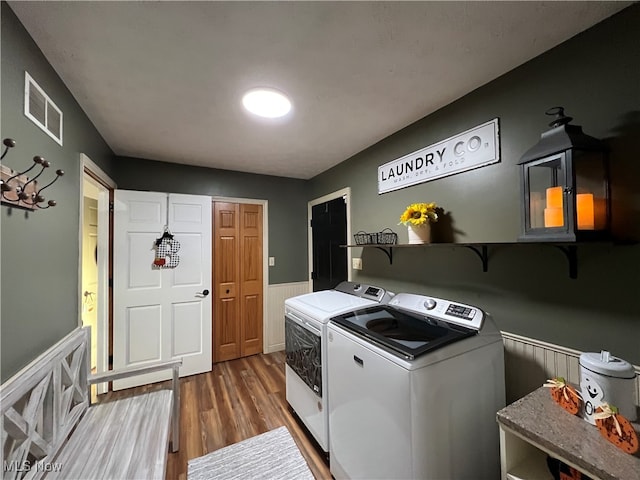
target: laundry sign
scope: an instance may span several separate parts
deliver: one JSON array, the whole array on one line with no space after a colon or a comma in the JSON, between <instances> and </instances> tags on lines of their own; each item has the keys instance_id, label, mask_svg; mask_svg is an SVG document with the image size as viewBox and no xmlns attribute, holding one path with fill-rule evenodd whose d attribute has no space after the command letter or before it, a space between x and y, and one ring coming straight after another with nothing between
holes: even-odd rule
<instances>
[{"instance_id":1,"label":"laundry sign","mask_svg":"<svg viewBox=\"0 0 640 480\"><path fill-rule=\"evenodd\" d=\"M498 117L490 121L444 140L421 149L378 167L378 193L381 194L462 172L499 162L500 158Z\"/></svg>"}]
</instances>

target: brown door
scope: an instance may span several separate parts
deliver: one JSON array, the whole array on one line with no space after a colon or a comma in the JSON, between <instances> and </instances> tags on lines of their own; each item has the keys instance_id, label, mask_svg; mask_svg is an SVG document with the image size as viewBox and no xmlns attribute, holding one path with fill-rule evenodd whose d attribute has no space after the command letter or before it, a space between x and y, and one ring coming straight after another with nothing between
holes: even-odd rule
<instances>
[{"instance_id":1,"label":"brown door","mask_svg":"<svg viewBox=\"0 0 640 480\"><path fill-rule=\"evenodd\" d=\"M246 356L261 353L263 344L263 303L262 288L263 284L262 253L262 205L240 204L240 259L239 263L240 273L240 324L241 356Z\"/></svg>"},{"instance_id":2,"label":"brown door","mask_svg":"<svg viewBox=\"0 0 640 480\"><path fill-rule=\"evenodd\" d=\"M214 230L214 253L213 279L214 289L213 332L214 362L225 361L262 352L262 332L263 326L262 312L263 298L262 285L263 281L262 268L262 205L239 204L224 202L214 202L213 226Z\"/></svg>"}]
</instances>

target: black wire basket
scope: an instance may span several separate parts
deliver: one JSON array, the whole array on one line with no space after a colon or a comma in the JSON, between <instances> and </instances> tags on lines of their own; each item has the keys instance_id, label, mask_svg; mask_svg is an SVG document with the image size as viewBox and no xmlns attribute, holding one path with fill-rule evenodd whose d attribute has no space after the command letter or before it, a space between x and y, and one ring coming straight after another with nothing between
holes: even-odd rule
<instances>
[{"instance_id":1,"label":"black wire basket","mask_svg":"<svg viewBox=\"0 0 640 480\"><path fill-rule=\"evenodd\" d=\"M354 234L354 238L356 245L369 245L377 243L377 233L369 233L362 231L357 232L359 233Z\"/></svg>"},{"instance_id":2,"label":"black wire basket","mask_svg":"<svg viewBox=\"0 0 640 480\"><path fill-rule=\"evenodd\" d=\"M377 234L377 244L384 245L393 245L397 244L397 233L393 232L390 228L386 228Z\"/></svg>"},{"instance_id":3,"label":"black wire basket","mask_svg":"<svg viewBox=\"0 0 640 480\"><path fill-rule=\"evenodd\" d=\"M360 231L354 235L355 245L393 245L397 244L397 234L390 229L386 228L380 232L370 233Z\"/></svg>"}]
</instances>

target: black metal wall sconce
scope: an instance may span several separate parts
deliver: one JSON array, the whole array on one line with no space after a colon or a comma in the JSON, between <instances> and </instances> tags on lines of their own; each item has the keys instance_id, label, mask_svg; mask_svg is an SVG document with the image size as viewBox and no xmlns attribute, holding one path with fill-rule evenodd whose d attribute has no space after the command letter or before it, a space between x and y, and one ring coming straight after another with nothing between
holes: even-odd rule
<instances>
[{"instance_id":1,"label":"black metal wall sconce","mask_svg":"<svg viewBox=\"0 0 640 480\"><path fill-rule=\"evenodd\" d=\"M58 178L64 175L64 171L60 169L56 170L56 176L51 182L40 188L37 180L46 169L50 167L50 162L38 155L33 157L33 165L21 172L17 172L6 166L0 163L0 172L1 176L0 185L0 197L3 204L33 211L37 209L45 209L56 206L56 201L51 199L47 201L43 195L43 191L56 182ZM13 139L7 138L2 141L5 148L0 158L0 162L5 157L10 148L15 147L16 143ZM32 178L25 175L37 166L41 166L41 170ZM46 201L46 206L42 205Z\"/></svg>"}]
</instances>

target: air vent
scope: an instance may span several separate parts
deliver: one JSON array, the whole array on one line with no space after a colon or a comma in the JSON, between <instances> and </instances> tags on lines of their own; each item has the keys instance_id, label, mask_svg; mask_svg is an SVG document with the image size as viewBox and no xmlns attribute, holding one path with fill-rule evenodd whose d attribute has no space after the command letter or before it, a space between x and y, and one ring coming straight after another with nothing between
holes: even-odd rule
<instances>
[{"instance_id":1,"label":"air vent","mask_svg":"<svg viewBox=\"0 0 640 480\"><path fill-rule=\"evenodd\" d=\"M62 135L63 125L63 113L29 74L25 71L25 95L24 110L25 116L30 119L39 127L59 144L63 145Z\"/></svg>"}]
</instances>

